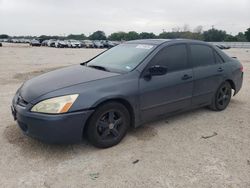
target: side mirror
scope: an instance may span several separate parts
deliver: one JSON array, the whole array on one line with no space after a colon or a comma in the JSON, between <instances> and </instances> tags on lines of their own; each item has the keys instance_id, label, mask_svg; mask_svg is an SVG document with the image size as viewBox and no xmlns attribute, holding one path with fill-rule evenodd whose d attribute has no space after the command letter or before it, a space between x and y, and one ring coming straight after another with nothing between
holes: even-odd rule
<instances>
[{"instance_id":1,"label":"side mirror","mask_svg":"<svg viewBox=\"0 0 250 188\"><path fill-rule=\"evenodd\" d=\"M155 65L151 67L148 69L149 74L152 76L158 76L163 75L167 73L167 67L158 65Z\"/></svg>"},{"instance_id":2,"label":"side mirror","mask_svg":"<svg viewBox=\"0 0 250 188\"><path fill-rule=\"evenodd\" d=\"M152 76L156 76L165 75L167 72L167 67L158 65L155 65L151 67L147 70L145 75L144 76L144 77L146 80L150 80Z\"/></svg>"},{"instance_id":3,"label":"side mirror","mask_svg":"<svg viewBox=\"0 0 250 188\"><path fill-rule=\"evenodd\" d=\"M80 63L80 65L87 66L87 64L89 61L90 60Z\"/></svg>"}]
</instances>

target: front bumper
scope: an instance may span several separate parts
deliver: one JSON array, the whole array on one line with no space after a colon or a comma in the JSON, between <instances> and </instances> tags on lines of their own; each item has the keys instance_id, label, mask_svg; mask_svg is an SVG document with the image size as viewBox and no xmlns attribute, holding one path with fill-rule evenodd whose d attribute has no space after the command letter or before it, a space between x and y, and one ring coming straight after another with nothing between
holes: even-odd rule
<instances>
[{"instance_id":1,"label":"front bumper","mask_svg":"<svg viewBox=\"0 0 250 188\"><path fill-rule=\"evenodd\" d=\"M84 127L89 116L92 114L93 110L76 112L62 114L54 115L35 113L29 111L22 106L18 105L12 105L11 108L14 118L17 122L23 133L31 137L42 141L47 143L58 144L68 144L77 143L81 142L83 134Z\"/></svg>"}]
</instances>

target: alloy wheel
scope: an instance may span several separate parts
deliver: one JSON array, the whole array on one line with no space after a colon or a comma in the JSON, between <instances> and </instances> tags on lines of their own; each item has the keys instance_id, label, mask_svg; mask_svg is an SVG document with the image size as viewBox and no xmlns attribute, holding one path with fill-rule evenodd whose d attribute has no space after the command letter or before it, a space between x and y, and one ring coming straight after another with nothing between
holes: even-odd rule
<instances>
[{"instance_id":1,"label":"alloy wheel","mask_svg":"<svg viewBox=\"0 0 250 188\"><path fill-rule=\"evenodd\" d=\"M231 88L227 86L229 85L225 84L219 89L219 90L217 94L216 104L217 104L220 109L224 109L229 103L231 98Z\"/></svg>"},{"instance_id":2,"label":"alloy wheel","mask_svg":"<svg viewBox=\"0 0 250 188\"><path fill-rule=\"evenodd\" d=\"M97 131L102 140L109 140L118 138L120 134L120 129L123 123L123 118L121 113L117 111L110 111L106 112L101 116L97 122Z\"/></svg>"}]
</instances>

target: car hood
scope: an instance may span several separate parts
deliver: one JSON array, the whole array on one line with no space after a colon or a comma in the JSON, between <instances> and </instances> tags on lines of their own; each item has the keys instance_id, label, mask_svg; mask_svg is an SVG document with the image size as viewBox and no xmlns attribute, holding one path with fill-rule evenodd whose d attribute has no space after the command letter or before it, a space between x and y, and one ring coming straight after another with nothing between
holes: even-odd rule
<instances>
[{"instance_id":1,"label":"car hood","mask_svg":"<svg viewBox=\"0 0 250 188\"><path fill-rule=\"evenodd\" d=\"M117 73L113 73L95 69L80 65L74 65L76 66L71 66L46 73L36 77L25 82L20 90L20 94L23 99L27 102L30 102L35 99L43 95L56 90L82 83L93 81L110 77L120 75Z\"/></svg>"}]
</instances>

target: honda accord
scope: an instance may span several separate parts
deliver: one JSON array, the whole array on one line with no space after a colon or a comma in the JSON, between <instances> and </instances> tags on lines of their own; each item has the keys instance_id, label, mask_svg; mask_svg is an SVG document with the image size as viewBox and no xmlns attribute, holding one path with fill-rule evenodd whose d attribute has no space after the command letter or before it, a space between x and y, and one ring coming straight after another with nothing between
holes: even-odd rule
<instances>
[{"instance_id":1,"label":"honda accord","mask_svg":"<svg viewBox=\"0 0 250 188\"><path fill-rule=\"evenodd\" d=\"M123 139L129 127L137 127L153 119L178 113L193 109L207 106L214 111L223 111L228 105L232 95L236 94L241 88L243 79L243 67L238 60L227 55L218 48L205 42L181 39L166 40L162 39L155 40L139 40L126 42L104 52L86 62L49 72L27 81L16 91L11 107L12 113L19 126L25 134L49 143L73 143L80 142L85 135L94 146L104 148L116 145Z\"/></svg>"}]
</instances>

